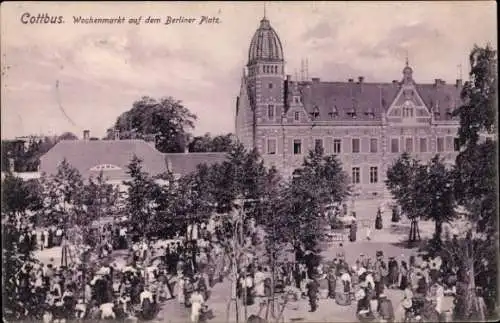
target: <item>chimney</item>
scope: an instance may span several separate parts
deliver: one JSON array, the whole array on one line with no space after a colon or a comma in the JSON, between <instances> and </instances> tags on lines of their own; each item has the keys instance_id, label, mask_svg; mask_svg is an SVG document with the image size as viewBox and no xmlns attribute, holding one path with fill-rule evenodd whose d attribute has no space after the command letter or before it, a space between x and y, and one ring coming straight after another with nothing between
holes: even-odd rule
<instances>
[{"instance_id":1,"label":"chimney","mask_svg":"<svg viewBox=\"0 0 500 323\"><path fill-rule=\"evenodd\" d=\"M440 81L442 80L438 79L435 79L434 85L436 88L439 84L440 86Z\"/></svg>"},{"instance_id":2,"label":"chimney","mask_svg":"<svg viewBox=\"0 0 500 323\"><path fill-rule=\"evenodd\" d=\"M292 80L292 76L290 75L286 75L286 81L290 82Z\"/></svg>"},{"instance_id":3,"label":"chimney","mask_svg":"<svg viewBox=\"0 0 500 323\"><path fill-rule=\"evenodd\" d=\"M393 85L397 85L398 83L398 81L397 80L393 80L392 83Z\"/></svg>"},{"instance_id":4,"label":"chimney","mask_svg":"<svg viewBox=\"0 0 500 323\"><path fill-rule=\"evenodd\" d=\"M312 78L312 83L320 83L320 78Z\"/></svg>"},{"instance_id":5,"label":"chimney","mask_svg":"<svg viewBox=\"0 0 500 323\"><path fill-rule=\"evenodd\" d=\"M120 130L118 129L114 129L114 140L120 140Z\"/></svg>"},{"instance_id":6,"label":"chimney","mask_svg":"<svg viewBox=\"0 0 500 323\"><path fill-rule=\"evenodd\" d=\"M351 78L349 78L348 81L349 83L353 83L354 80Z\"/></svg>"},{"instance_id":7,"label":"chimney","mask_svg":"<svg viewBox=\"0 0 500 323\"><path fill-rule=\"evenodd\" d=\"M463 84L462 83L462 79L457 79L456 82L456 84L455 84L457 88L461 88Z\"/></svg>"},{"instance_id":8,"label":"chimney","mask_svg":"<svg viewBox=\"0 0 500 323\"><path fill-rule=\"evenodd\" d=\"M361 85L363 83L364 79L364 77L363 76L359 76L358 79L358 81Z\"/></svg>"},{"instance_id":9,"label":"chimney","mask_svg":"<svg viewBox=\"0 0 500 323\"><path fill-rule=\"evenodd\" d=\"M90 131L88 130L84 130L83 133L83 140L88 141L90 138Z\"/></svg>"}]
</instances>

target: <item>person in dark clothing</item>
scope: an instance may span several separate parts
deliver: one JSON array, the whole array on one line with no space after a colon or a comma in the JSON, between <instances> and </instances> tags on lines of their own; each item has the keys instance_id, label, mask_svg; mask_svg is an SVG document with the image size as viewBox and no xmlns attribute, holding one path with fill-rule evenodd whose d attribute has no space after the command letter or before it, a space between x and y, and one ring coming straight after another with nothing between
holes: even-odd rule
<instances>
[{"instance_id":1,"label":"person in dark clothing","mask_svg":"<svg viewBox=\"0 0 500 323\"><path fill-rule=\"evenodd\" d=\"M395 316L392 301L385 296L384 294L380 294L379 296L378 309L379 316L385 321L390 323L394 322Z\"/></svg>"},{"instance_id":2,"label":"person in dark clothing","mask_svg":"<svg viewBox=\"0 0 500 323\"><path fill-rule=\"evenodd\" d=\"M310 308L310 312L314 312L316 311L318 306L317 303L318 299L319 283L315 280L317 279L312 279L306 286L309 300Z\"/></svg>"},{"instance_id":3,"label":"person in dark clothing","mask_svg":"<svg viewBox=\"0 0 500 323\"><path fill-rule=\"evenodd\" d=\"M401 264L400 273L401 273L401 277L399 289L401 290L405 290L408 285L408 266L406 262L402 260Z\"/></svg>"},{"instance_id":4,"label":"person in dark clothing","mask_svg":"<svg viewBox=\"0 0 500 323\"><path fill-rule=\"evenodd\" d=\"M399 272L399 267L397 261L393 258L395 257L391 257L389 258L388 267L389 274L388 277L388 287L391 288L395 288L398 282Z\"/></svg>"},{"instance_id":5,"label":"person in dark clothing","mask_svg":"<svg viewBox=\"0 0 500 323\"><path fill-rule=\"evenodd\" d=\"M352 222L349 230L350 230L349 238L350 242L354 242L356 241L357 229L357 225L356 221L353 220Z\"/></svg>"},{"instance_id":6,"label":"person in dark clothing","mask_svg":"<svg viewBox=\"0 0 500 323\"><path fill-rule=\"evenodd\" d=\"M382 217L380 207L377 211L377 213L375 221L375 229L377 230L381 230L383 228Z\"/></svg>"}]
</instances>

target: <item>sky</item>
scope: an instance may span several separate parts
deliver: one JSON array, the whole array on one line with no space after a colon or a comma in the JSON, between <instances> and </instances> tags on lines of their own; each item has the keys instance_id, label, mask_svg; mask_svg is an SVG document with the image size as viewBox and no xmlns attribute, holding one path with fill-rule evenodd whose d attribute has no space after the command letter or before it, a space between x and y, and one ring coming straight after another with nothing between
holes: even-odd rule
<instances>
[{"instance_id":1,"label":"sky","mask_svg":"<svg viewBox=\"0 0 500 323\"><path fill-rule=\"evenodd\" d=\"M101 3L97 2L52 3L48 2L3 2L1 8L1 53L2 57L1 102L1 136L5 138L34 134L54 135L69 131L81 136L84 129L89 129L92 136L102 137L119 115L131 108L134 101L146 96L157 98L172 95L198 116L194 135L234 132L235 105L251 39L264 13L264 2ZM307 58L309 76L329 81L342 81L364 75L366 82L389 82L400 77L407 53L417 83L433 82L437 77L453 84L460 74L458 65L462 65L463 78L467 80L469 69L468 55L474 44L483 46L488 42L497 47L496 3L492 1L427 2L266 2L266 15L281 39L286 62L286 73L294 76L301 67L301 60ZM21 19L25 13L33 15L63 16L64 24L22 24ZM163 24L167 16L199 19L203 16L219 18L219 24ZM74 24L73 16L104 18L125 17L125 24ZM160 17L162 24L144 24L146 16ZM127 19L142 16L141 24L129 24Z\"/></svg>"}]
</instances>

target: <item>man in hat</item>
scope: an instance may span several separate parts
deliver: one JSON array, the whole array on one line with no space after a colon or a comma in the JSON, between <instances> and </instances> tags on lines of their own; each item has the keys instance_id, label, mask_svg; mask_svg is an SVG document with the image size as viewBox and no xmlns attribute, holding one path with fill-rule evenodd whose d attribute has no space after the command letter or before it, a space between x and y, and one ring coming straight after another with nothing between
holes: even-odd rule
<instances>
[{"instance_id":1,"label":"man in hat","mask_svg":"<svg viewBox=\"0 0 500 323\"><path fill-rule=\"evenodd\" d=\"M395 259L394 257L389 257L388 268L389 269L388 284L390 288L396 288L398 282L399 274L399 267L398 263Z\"/></svg>"},{"instance_id":2,"label":"man in hat","mask_svg":"<svg viewBox=\"0 0 500 323\"><path fill-rule=\"evenodd\" d=\"M318 306L317 304L318 298L319 284L315 279L311 279L307 284L306 286L307 290L307 294L309 299L310 309L311 307L310 312L314 312L316 311Z\"/></svg>"},{"instance_id":3,"label":"man in hat","mask_svg":"<svg viewBox=\"0 0 500 323\"><path fill-rule=\"evenodd\" d=\"M376 254L377 259L375 265L374 276L376 295L377 295L381 294L384 290L385 280L388 273L387 267L383 259L383 252L381 251L377 251Z\"/></svg>"},{"instance_id":4,"label":"man in hat","mask_svg":"<svg viewBox=\"0 0 500 323\"><path fill-rule=\"evenodd\" d=\"M394 322L395 316L392 302L391 300L387 298L385 294L381 293L379 296L378 311L380 317L384 322L388 322L390 323Z\"/></svg>"}]
</instances>

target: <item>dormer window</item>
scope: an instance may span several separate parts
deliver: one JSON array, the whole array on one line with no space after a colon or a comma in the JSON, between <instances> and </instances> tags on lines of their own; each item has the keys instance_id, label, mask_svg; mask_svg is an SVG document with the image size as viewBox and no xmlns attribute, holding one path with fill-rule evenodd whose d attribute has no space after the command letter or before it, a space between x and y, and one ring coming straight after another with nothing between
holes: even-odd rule
<instances>
[{"instance_id":1,"label":"dormer window","mask_svg":"<svg viewBox=\"0 0 500 323\"><path fill-rule=\"evenodd\" d=\"M312 113L310 113L312 118L315 119L318 117L319 117L319 108L316 106L315 106Z\"/></svg>"},{"instance_id":2,"label":"dormer window","mask_svg":"<svg viewBox=\"0 0 500 323\"><path fill-rule=\"evenodd\" d=\"M370 119L374 118L374 113L373 109L369 108L365 113L365 115L367 115Z\"/></svg>"},{"instance_id":3,"label":"dormer window","mask_svg":"<svg viewBox=\"0 0 500 323\"><path fill-rule=\"evenodd\" d=\"M439 105L439 101L436 101L436 102L433 109L433 113L435 118L439 118L440 116Z\"/></svg>"},{"instance_id":4,"label":"dormer window","mask_svg":"<svg viewBox=\"0 0 500 323\"><path fill-rule=\"evenodd\" d=\"M333 106L331 112L329 114L332 119L337 118L338 116L338 110L336 106Z\"/></svg>"}]
</instances>

